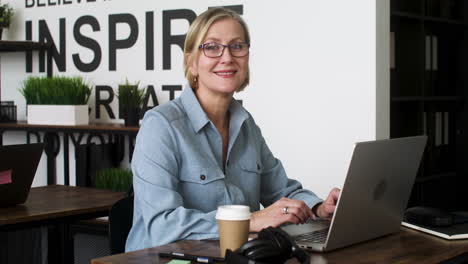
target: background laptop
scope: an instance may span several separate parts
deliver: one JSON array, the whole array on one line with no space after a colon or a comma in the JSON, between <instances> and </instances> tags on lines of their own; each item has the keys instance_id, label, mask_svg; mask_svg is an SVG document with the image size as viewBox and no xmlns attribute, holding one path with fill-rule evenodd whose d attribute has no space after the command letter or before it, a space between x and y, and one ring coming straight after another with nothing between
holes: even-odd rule
<instances>
[{"instance_id":1,"label":"background laptop","mask_svg":"<svg viewBox=\"0 0 468 264\"><path fill-rule=\"evenodd\" d=\"M43 143L37 143L35 144L14 145L0 146L0 207L5 207L17 205L25 202L29 193L36 171L39 162L43 151Z\"/></svg>"},{"instance_id":2,"label":"background laptop","mask_svg":"<svg viewBox=\"0 0 468 264\"><path fill-rule=\"evenodd\" d=\"M302 248L315 251L328 251L399 231L404 210L405 210L420 163L427 139L426 136L411 137L356 143L348 171L334 215L331 221L314 221L301 225L288 225L281 227L294 238L296 243Z\"/></svg>"}]
</instances>

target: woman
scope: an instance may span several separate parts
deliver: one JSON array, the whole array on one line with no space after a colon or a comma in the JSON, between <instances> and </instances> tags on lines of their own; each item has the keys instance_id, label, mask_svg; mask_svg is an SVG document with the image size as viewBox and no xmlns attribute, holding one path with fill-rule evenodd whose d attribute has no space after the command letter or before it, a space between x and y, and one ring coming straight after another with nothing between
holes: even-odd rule
<instances>
[{"instance_id":1,"label":"woman","mask_svg":"<svg viewBox=\"0 0 468 264\"><path fill-rule=\"evenodd\" d=\"M205 239L219 237L215 214L218 206L228 204L242 204L250 206L252 213L250 231L258 231L269 226L278 226L284 223L302 223L312 217L328 218L332 216L339 193L338 189L332 190L324 202L310 191L302 189L299 182L287 178L282 163L272 155L251 115L232 97L234 93L242 90L249 83L249 53L250 39L247 27L242 18L232 11L220 8L213 8L203 13L192 23L186 38L184 50L184 70L189 84L177 99L157 107L146 113L137 138L132 164L134 178L135 202L133 225L127 240L126 250L130 251L169 243L183 239ZM261 203L266 209L260 210Z\"/></svg>"}]
</instances>

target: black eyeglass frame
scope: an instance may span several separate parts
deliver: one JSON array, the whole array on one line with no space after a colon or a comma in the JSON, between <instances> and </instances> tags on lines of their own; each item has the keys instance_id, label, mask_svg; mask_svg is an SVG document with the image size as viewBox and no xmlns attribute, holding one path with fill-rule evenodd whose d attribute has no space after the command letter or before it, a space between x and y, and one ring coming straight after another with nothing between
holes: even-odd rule
<instances>
[{"instance_id":1,"label":"black eyeglass frame","mask_svg":"<svg viewBox=\"0 0 468 264\"><path fill-rule=\"evenodd\" d=\"M231 56L238 58L241 58L246 56L249 54L250 44L251 43L243 42L238 42L230 44L225 45L220 43L214 42L208 42L210 43L206 43L199 45L199 49L202 49L205 56L211 58L217 58L221 57L224 53L225 48L228 48L229 51ZM206 54L205 47L211 44L215 44L219 45L223 47L220 54L217 56L209 56ZM233 55L233 53L231 51L231 46L235 45L239 45L237 44L246 44L247 46L247 52L245 55L239 56Z\"/></svg>"}]
</instances>

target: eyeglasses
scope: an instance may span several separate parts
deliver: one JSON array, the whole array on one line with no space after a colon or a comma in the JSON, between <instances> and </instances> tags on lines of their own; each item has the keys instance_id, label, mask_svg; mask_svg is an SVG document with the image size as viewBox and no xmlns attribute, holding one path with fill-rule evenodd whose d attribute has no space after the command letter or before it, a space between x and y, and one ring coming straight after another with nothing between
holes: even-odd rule
<instances>
[{"instance_id":1,"label":"eyeglasses","mask_svg":"<svg viewBox=\"0 0 468 264\"><path fill-rule=\"evenodd\" d=\"M250 44L243 42L233 43L228 45L224 45L219 43L211 42L213 43L206 43L199 46L199 48L203 50L205 56L212 58L222 57L225 48L227 47L229 49L231 56L236 57L243 57L247 55L248 55L249 51Z\"/></svg>"}]
</instances>

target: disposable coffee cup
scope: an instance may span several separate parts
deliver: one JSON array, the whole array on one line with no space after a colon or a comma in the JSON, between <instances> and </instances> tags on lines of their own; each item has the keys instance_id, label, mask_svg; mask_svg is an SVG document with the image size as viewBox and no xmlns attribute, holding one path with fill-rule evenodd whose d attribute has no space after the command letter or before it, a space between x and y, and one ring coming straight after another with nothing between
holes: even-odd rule
<instances>
[{"instance_id":1,"label":"disposable coffee cup","mask_svg":"<svg viewBox=\"0 0 468 264\"><path fill-rule=\"evenodd\" d=\"M227 205L218 207L216 217L218 224L219 229L220 245L220 249L221 257L224 258L226 249L230 249L233 251L237 249L245 243L246 243L248 239L250 220L251 215L249 206L239 205Z\"/></svg>"}]
</instances>

